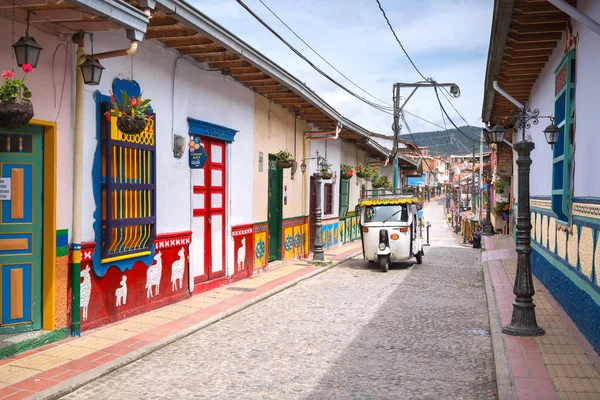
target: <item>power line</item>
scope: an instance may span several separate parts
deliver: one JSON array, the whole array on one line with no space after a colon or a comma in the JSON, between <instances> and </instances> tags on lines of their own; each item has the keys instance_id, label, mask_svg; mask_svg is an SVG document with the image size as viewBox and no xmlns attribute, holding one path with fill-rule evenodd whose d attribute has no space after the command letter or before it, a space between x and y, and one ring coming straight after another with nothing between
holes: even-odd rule
<instances>
[{"instance_id":1,"label":"power line","mask_svg":"<svg viewBox=\"0 0 600 400\"><path fill-rule=\"evenodd\" d=\"M459 132L468 139L476 144L481 144L480 140L477 140L472 138L463 132L454 122L450 117L444 107L439 97L438 91L438 87L434 87L436 97L441 109L445 115L446 117L455 128Z\"/></svg>"},{"instance_id":2,"label":"power line","mask_svg":"<svg viewBox=\"0 0 600 400\"><path fill-rule=\"evenodd\" d=\"M313 63L299 51L289 43L255 13L241 0L235 0L259 22L281 41L292 51L306 62L314 69L331 82L356 98L364 102L372 107L381 111L388 112L394 110L390 107L385 107L370 101L350 90L323 71Z\"/></svg>"},{"instance_id":3,"label":"power line","mask_svg":"<svg viewBox=\"0 0 600 400\"><path fill-rule=\"evenodd\" d=\"M429 169L433 174L435 179L440 183L442 183L434 172L424 155L422 153L416 140L415 136L412 132L407 122L404 114L404 110L402 110L400 114L400 116L402 119L407 129L407 130L413 139L413 141L415 144L417 148L417 150L421 157L423 161L427 166Z\"/></svg>"},{"instance_id":4,"label":"power line","mask_svg":"<svg viewBox=\"0 0 600 400\"><path fill-rule=\"evenodd\" d=\"M444 127L440 126L440 125L425 119L413 113L412 113L405 109L403 109L404 112L416 118L428 123L441 129L445 129Z\"/></svg>"},{"instance_id":5,"label":"power line","mask_svg":"<svg viewBox=\"0 0 600 400\"><path fill-rule=\"evenodd\" d=\"M279 20L287 29L291 32L305 45L322 60L333 69L353 85L369 96L389 106L387 102L378 98L367 91L357 84L338 69L334 66L328 61L318 52L303 39L285 22L268 6L261 0L258 1Z\"/></svg>"},{"instance_id":6,"label":"power line","mask_svg":"<svg viewBox=\"0 0 600 400\"><path fill-rule=\"evenodd\" d=\"M405 49L395 32L379 0L375 0L377 3L386 21L388 26L395 38L397 42L400 46L408 60L409 60L413 67L416 71L423 79L428 80L421 72L416 66L415 64Z\"/></svg>"}]
</instances>

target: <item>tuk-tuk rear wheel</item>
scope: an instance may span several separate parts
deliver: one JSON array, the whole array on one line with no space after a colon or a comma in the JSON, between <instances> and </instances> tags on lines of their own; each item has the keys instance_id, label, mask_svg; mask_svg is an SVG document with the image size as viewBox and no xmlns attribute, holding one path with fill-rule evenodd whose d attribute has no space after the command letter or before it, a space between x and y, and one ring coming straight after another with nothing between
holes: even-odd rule
<instances>
[{"instance_id":1,"label":"tuk-tuk rear wheel","mask_svg":"<svg viewBox=\"0 0 600 400\"><path fill-rule=\"evenodd\" d=\"M388 256L381 256L379 257L379 261L380 267L382 272L388 272L390 260Z\"/></svg>"},{"instance_id":2,"label":"tuk-tuk rear wheel","mask_svg":"<svg viewBox=\"0 0 600 400\"><path fill-rule=\"evenodd\" d=\"M420 251L419 251L416 256L416 260L417 264L422 264L423 258L423 253Z\"/></svg>"}]
</instances>

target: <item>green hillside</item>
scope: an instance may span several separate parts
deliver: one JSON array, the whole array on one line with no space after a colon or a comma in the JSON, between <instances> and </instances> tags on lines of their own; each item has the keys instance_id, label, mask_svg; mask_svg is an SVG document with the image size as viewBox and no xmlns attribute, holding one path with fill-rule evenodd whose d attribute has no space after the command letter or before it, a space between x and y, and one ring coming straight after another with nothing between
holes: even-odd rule
<instances>
[{"instance_id":1,"label":"green hillside","mask_svg":"<svg viewBox=\"0 0 600 400\"><path fill-rule=\"evenodd\" d=\"M411 134L403 134L399 138L414 142L420 147L429 147L429 155L455 155L470 154L472 151L473 142L471 139L475 140L475 151L479 154L480 147L479 143L481 128L472 126L463 126L459 128L465 135L455 129L425 132L418 132ZM484 151L489 150L484 142Z\"/></svg>"}]
</instances>

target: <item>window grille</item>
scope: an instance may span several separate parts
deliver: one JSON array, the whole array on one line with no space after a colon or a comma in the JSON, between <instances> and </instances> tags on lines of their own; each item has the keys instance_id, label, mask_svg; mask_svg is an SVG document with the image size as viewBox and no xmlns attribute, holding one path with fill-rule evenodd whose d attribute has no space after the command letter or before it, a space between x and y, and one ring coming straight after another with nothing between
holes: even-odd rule
<instances>
[{"instance_id":1,"label":"window grille","mask_svg":"<svg viewBox=\"0 0 600 400\"><path fill-rule=\"evenodd\" d=\"M156 187L155 128L155 114L148 114L151 118L148 127L138 135L129 135L119 131L116 125L116 118L102 118L102 180L101 184L102 202L101 233L102 263L148 255L156 234ZM108 103L105 103L102 115L108 108Z\"/></svg>"}]
</instances>

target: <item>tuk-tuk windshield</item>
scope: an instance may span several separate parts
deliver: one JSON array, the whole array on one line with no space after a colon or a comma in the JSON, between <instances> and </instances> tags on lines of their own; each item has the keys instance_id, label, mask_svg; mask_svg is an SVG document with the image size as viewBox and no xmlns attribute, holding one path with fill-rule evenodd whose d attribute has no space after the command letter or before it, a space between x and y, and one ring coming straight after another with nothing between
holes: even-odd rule
<instances>
[{"instance_id":1,"label":"tuk-tuk windshield","mask_svg":"<svg viewBox=\"0 0 600 400\"><path fill-rule=\"evenodd\" d=\"M387 221L398 222L408 222L409 218L408 213L408 209L407 204L399 204L395 205L385 205L379 206L375 205L365 206L365 222L383 222Z\"/></svg>"}]
</instances>

